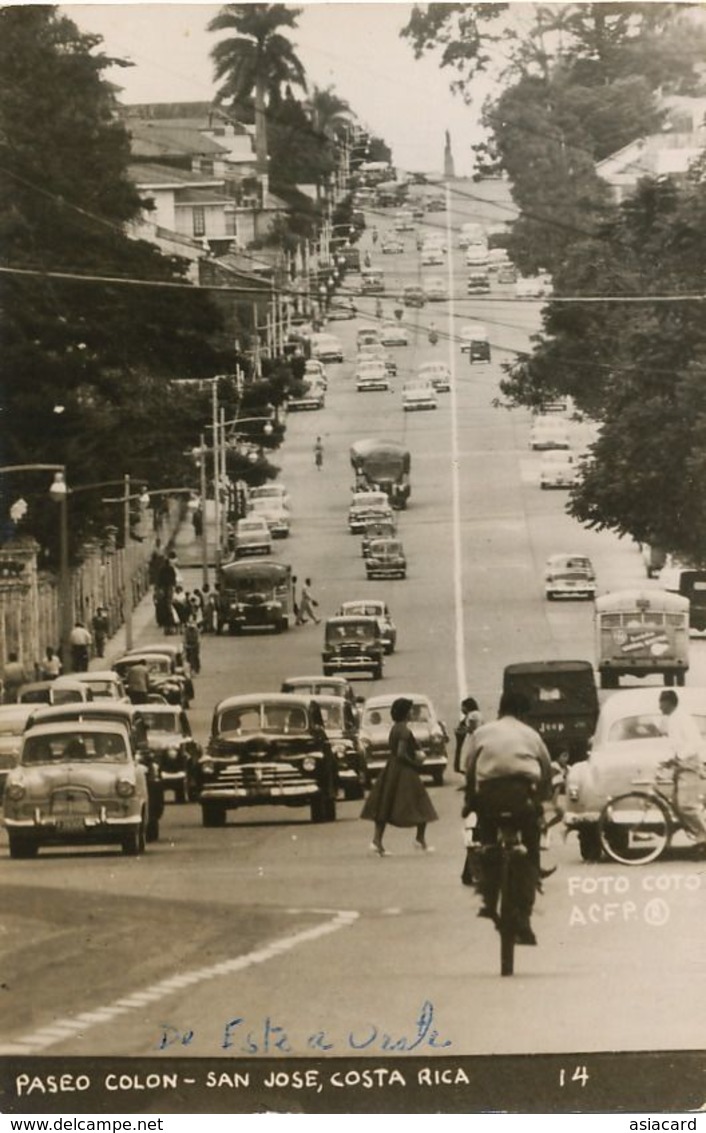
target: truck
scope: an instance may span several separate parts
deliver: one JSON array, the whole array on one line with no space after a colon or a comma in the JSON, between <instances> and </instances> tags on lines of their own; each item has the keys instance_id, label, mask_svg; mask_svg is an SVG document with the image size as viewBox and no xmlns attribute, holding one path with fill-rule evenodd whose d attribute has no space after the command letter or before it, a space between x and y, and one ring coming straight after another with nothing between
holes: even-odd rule
<instances>
[{"instance_id":1,"label":"truck","mask_svg":"<svg viewBox=\"0 0 706 1133\"><path fill-rule=\"evenodd\" d=\"M397 441L369 438L361 440L353 444L350 450L351 464L355 474L357 490L376 489L385 492L393 508L400 510L406 509L411 492L410 475L411 459L409 450Z\"/></svg>"}]
</instances>

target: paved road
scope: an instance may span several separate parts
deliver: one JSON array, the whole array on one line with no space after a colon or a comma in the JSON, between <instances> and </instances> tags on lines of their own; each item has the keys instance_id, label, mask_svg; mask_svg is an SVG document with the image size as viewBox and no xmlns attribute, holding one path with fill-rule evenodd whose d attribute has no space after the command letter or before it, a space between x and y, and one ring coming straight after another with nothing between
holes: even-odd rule
<instances>
[{"instance_id":1,"label":"paved road","mask_svg":"<svg viewBox=\"0 0 706 1133\"><path fill-rule=\"evenodd\" d=\"M389 831L390 858L379 860L367 852L371 829L358 818L360 803L342 803L335 826L311 826L307 814L273 809L231 814L226 829L203 829L196 805L168 806L161 840L136 861L108 852L45 852L35 861L3 861L5 927L0 940L4 977L3 1050L49 1054L174 1055L375 1055L408 1048L421 1055L700 1048L703 1039L705 927L701 867L678 858L636 871L581 863L575 839L556 838L547 857L561 868L547 884L535 917L539 948L519 950L515 979L500 981L496 933L476 916L476 900L461 884L460 799L452 773L443 787L431 789L441 819L433 828L434 855L415 854L409 831ZM425 690L453 727L460 689L476 694L487 717L495 712L503 668L508 662L553 657L594 659L590 604L545 602L541 582L543 561L554 551L586 552L594 559L601 590L645 581L639 553L629 542L582 530L563 513L565 494L538 490L539 455L528 450L529 414L494 408L502 366L538 326L538 306L512 302L513 288L495 291L492 304L466 297L462 253L453 251L455 301L405 313L411 345L396 350L401 375L393 392L357 394L352 377L356 321L330 326L344 341L347 361L331 368L326 409L289 417L286 446L278 456L294 505L293 535L275 550L302 579L310 574L324 616L343 600L376 595L388 600L399 628L399 649L388 661L383 684L360 680L359 692ZM367 583L356 537L349 536L345 520L352 479L347 452L353 440L380 433L407 442L412 454L412 498L399 524L410 566L407 581ZM321 628L309 624L281 636L208 639L192 717L196 733L205 739L213 703L226 694L277 688L282 677L320 670ZM400 388L405 375L448 350L457 384L434 413L403 414ZM475 318L491 327L493 363L471 367L447 332ZM376 257L390 282L387 309L402 284L446 269L420 269L409 236L404 256ZM470 198L489 194L468 184L454 200L452 227L493 210ZM706 682L704 646L693 643L691 683ZM313 466L314 435L325 439L324 471ZM443 334L434 348L426 337L432 318ZM359 303L372 318L374 299Z\"/></svg>"}]
</instances>

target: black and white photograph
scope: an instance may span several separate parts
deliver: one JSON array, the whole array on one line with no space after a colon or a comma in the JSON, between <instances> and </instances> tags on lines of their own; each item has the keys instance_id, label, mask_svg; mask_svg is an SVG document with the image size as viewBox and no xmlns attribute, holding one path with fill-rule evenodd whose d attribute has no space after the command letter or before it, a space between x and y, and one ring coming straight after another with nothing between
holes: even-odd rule
<instances>
[{"instance_id":1,"label":"black and white photograph","mask_svg":"<svg viewBox=\"0 0 706 1133\"><path fill-rule=\"evenodd\" d=\"M702 3L12 4L0 7L0 294L2 358L0 476L0 1111L7 1114L460 1114L695 1113L702 1108L706 965L706 12Z\"/></svg>"}]
</instances>

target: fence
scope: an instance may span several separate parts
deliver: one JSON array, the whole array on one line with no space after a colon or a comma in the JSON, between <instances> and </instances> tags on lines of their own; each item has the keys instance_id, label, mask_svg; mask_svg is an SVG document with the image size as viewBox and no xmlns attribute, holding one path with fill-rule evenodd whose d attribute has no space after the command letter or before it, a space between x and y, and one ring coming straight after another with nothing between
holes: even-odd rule
<instances>
[{"instance_id":1,"label":"fence","mask_svg":"<svg viewBox=\"0 0 706 1133\"><path fill-rule=\"evenodd\" d=\"M48 645L58 647L60 637L58 583L56 576L37 570L38 545L32 538L3 546L0 550L0 664L4 669L9 653L16 652L30 679L34 677ZM164 548L170 545L179 527L184 511L184 502L170 498L156 529L152 523L142 542L132 542L125 548L115 548L114 540L86 545L84 561L71 572L73 620L81 620L89 627L98 605L107 610L110 635L124 623L126 591L130 589L132 606L136 606L149 588L149 560L159 538Z\"/></svg>"}]
</instances>

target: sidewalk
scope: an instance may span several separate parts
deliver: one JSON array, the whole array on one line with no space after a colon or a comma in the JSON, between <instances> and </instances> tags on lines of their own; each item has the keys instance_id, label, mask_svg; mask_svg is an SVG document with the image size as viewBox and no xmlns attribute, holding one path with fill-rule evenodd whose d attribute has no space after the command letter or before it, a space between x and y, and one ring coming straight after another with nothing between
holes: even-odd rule
<instances>
[{"instance_id":1,"label":"sidewalk","mask_svg":"<svg viewBox=\"0 0 706 1133\"><path fill-rule=\"evenodd\" d=\"M156 637L162 637L162 631L157 628L155 617L155 610L151 588L132 611L132 625L133 647L148 626L154 627ZM89 663L89 670L101 670L110 668L112 662L127 651L125 624L119 628L115 634L106 641L105 653L103 657L93 656Z\"/></svg>"}]
</instances>

